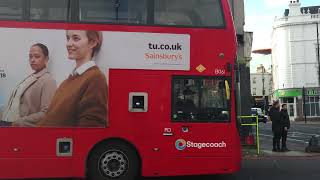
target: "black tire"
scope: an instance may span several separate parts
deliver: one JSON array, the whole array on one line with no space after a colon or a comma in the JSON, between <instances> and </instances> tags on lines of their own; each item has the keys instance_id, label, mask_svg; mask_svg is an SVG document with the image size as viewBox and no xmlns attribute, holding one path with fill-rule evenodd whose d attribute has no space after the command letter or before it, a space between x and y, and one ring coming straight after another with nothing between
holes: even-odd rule
<instances>
[{"instance_id":1,"label":"black tire","mask_svg":"<svg viewBox=\"0 0 320 180\"><path fill-rule=\"evenodd\" d=\"M137 153L129 146L124 143L112 141L113 142L106 142L99 145L89 154L87 165L87 176L89 180L134 180L138 176L140 167L140 162Z\"/></svg>"}]
</instances>

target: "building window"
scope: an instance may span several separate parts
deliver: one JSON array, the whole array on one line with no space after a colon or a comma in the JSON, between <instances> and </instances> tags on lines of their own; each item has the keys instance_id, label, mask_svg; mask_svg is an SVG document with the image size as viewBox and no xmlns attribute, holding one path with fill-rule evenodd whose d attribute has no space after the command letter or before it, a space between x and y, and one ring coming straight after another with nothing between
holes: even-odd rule
<instances>
[{"instance_id":1,"label":"building window","mask_svg":"<svg viewBox=\"0 0 320 180\"><path fill-rule=\"evenodd\" d=\"M281 102L283 103L281 104L287 104L288 112L289 116L293 117L294 115L295 117L294 112L294 97L289 97L287 98L282 98Z\"/></svg>"},{"instance_id":2,"label":"building window","mask_svg":"<svg viewBox=\"0 0 320 180\"><path fill-rule=\"evenodd\" d=\"M288 98L282 98L282 103L286 103L284 104L290 103L294 103L294 98L292 97Z\"/></svg>"},{"instance_id":3,"label":"building window","mask_svg":"<svg viewBox=\"0 0 320 180\"><path fill-rule=\"evenodd\" d=\"M257 89L255 88L253 88L252 95L255 96L256 96L256 93Z\"/></svg>"},{"instance_id":4,"label":"building window","mask_svg":"<svg viewBox=\"0 0 320 180\"><path fill-rule=\"evenodd\" d=\"M306 115L310 117L315 117L320 116L319 98L318 96L313 97L307 96L305 99L305 101Z\"/></svg>"},{"instance_id":5,"label":"building window","mask_svg":"<svg viewBox=\"0 0 320 180\"><path fill-rule=\"evenodd\" d=\"M256 84L256 77L253 77L253 82L252 80L253 84Z\"/></svg>"}]
</instances>

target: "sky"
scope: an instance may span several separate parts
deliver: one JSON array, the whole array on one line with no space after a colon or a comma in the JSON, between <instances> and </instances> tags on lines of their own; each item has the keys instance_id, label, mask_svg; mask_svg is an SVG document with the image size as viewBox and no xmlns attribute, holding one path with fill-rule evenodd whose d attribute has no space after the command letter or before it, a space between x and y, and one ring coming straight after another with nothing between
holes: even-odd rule
<instances>
[{"instance_id":1,"label":"sky","mask_svg":"<svg viewBox=\"0 0 320 180\"><path fill-rule=\"evenodd\" d=\"M245 31L253 32L253 50L267 48L271 48L271 38L273 21L275 17L282 17L284 13L285 9L289 9L288 5L291 0L244 0L245 6ZM271 67L271 56L268 56L256 54L252 54L251 68L251 72L256 72L256 68L259 64L263 64L267 70ZM320 1L316 0L300 0L301 6L303 7L320 5Z\"/></svg>"}]
</instances>

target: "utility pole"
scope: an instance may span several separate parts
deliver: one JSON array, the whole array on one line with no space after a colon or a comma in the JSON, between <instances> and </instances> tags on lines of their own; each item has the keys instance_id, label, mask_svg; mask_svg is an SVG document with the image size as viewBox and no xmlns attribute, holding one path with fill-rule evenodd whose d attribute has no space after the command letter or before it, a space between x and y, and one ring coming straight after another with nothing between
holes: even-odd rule
<instances>
[{"instance_id":1,"label":"utility pole","mask_svg":"<svg viewBox=\"0 0 320 180\"><path fill-rule=\"evenodd\" d=\"M319 46L319 26L318 28L319 23L317 21L316 24L317 28L316 26L317 32L317 55L318 69L318 82L319 84L318 85L320 86L320 61Z\"/></svg>"},{"instance_id":2,"label":"utility pole","mask_svg":"<svg viewBox=\"0 0 320 180\"><path fill-rule=\"evenodd\" d=\"M263 109L264 113L266 111L266 107L265 92L265 77L264 76L265 70L263 66L262 73L262 88L263 102Z\"/></svg>"},{"instance_id":3,"label":"utility pole","mask_svg":"<svg viewBox=\"0 0 320 180\"><path fill-rule=\"evenodd\" d=\"M307 121L306 109L305 94L305 88L303 85L302 92L303 106L303 111L305 123L306 125Z\"/></svg>"}]
</instances>

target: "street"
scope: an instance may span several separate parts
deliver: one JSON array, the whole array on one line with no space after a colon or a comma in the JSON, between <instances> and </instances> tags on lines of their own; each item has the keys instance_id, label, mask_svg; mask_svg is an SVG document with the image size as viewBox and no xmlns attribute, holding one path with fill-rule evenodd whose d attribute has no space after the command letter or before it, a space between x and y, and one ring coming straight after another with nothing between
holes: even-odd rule
<instances>
[{"instance_id":1,"label":"street","mask_svg":"<svg viewBox=\"0 0 320 180\"><path fill-rule=\"evenodd\" d=\"M238 173L230 175L215 175L203 176L181 177L172 177L150 178L140 178L137 180L201 180L300 180L306 178L309 180L319 180L320 178L319 166L320 160L320 155L315 157L271 157L252 160L244 159L242 165L242 169ZM79 179L59 179L62 180L81 180ZM41 179L44 180L58 180L55 178L53 179Z\"/></svg>"},{"instance_id":2,"label":"street","mask_svg":"<svg viewBox=\"0 0 320 180\"><path fill-rule=\"evenodd\" d=\"M145 178L142 180L173 180L177 179L194 180L271 180L300 180L304 178L308 178L308 180L319 180L320 178L319 166L320 158L318 157L316 158L298 159L292 157L288 158L279 158L277 159L271 158L255 160L244 160L242 170L236 174L230 175L219 175L205 176L183 177L157 178Z\"/></svg>"},{"instance_id":3,"label":"street","mask_svg":"<svg viewBox=\"0 0 320 180\"><path fill-rule=\"evenodd\" d=\"M291 127L288 132L287 143L288 148L294 152L283 153L281 153L280 154L281 155L286 155L286 154L295 152L295 153L303 156L304 151L306 146L307 146L309 141L312 136L320 136L320 123L313 123L307 122L307 125L303 122L295 122L297 123L292 122ZM272 137L271 123L259 123L259 128L260 140L261 148L262 152L270 153L272 148ZM279 154L280 153L278 153L271 153L274 154ZM308 154L304 153L306 154L304 155L310 155Z\"/></svg>"}]
</instances>

